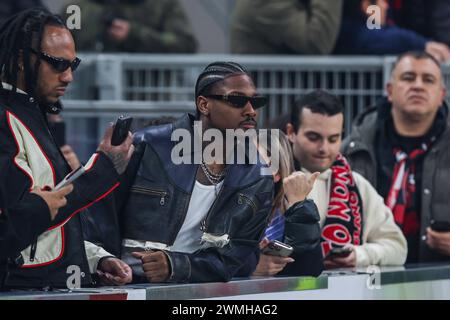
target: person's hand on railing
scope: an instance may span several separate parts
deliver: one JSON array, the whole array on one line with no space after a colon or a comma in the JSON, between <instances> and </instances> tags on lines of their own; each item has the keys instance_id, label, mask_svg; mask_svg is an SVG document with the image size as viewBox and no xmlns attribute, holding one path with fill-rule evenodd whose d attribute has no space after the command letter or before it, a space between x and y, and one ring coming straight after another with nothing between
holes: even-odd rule
<instances>
[{"instance_id":1,"label":"person's hand on railing","mask_svg":"<svg viewBox=\"0 0 450 320\"><path fill-rule=\"evenodd\" d=\"M119 259L114 257L109 257L102 259L98 267L97 272L101 280L104 285L113 285L122 286L132 281L132 271L130 267L126 263Z\"/></svg>"},{"instance_id":2,"label":"person's hand on railing","mask_svg":"<svg viewBox=\"0 0 450 320\"><path fill-rule=\"evenodd\" d=\"M141 259L142 263L142 268L148 281L152 283L159 282L164 282L168 279L170 275L170 271L171 267L167 255L162 251L147 251L145 252L132 252L133 256L138 259Z\"/></svg>"},{"instance_id":3,"label":"person's hand on railing","mask_svg":"<svg viewBox=\"0 0 450 320\"><path fill-rule=\"evenodd\" d=\"M325 269L347 268L351 268L356 267L356 252L355 252L353 247L350 246L351 252L347 255L340 256L338 255L333 255L331 254L324 258L324 265Z\"/></svg>"},{"instance_id":4,"label":"person's hand on railing","mask_svg":"<svg viewBox=\"0 0 450 320\"><path fill-rule=\"evenodd\" d=\"M442 63L447 61L450 60L450 50L449 48L446 44L438 42L430 41L426 43L426 45L425 50L432 55L440 62Z\"/></svg>"}]
</instances>

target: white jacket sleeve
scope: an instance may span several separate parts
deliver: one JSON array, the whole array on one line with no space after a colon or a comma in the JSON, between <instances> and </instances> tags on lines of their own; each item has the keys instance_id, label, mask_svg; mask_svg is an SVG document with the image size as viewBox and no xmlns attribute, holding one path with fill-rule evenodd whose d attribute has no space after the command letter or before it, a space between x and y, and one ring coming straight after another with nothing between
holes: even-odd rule
<instances>
[{"instance_id":1,"label":"white jacket sleeve","mask_svg":"<svg viewBox=\"0 0 450 320\"><path fill-rule=\"evenodd\" d=\"M96 273L98 265L99 262L101 258L108 257L114 257L113 255L109 253L101 247L87 241L84 241L86 254L88 262L89 268L91 274Z\"/></svg>"},{"instance_id":2,"label":"white jacket sleeve","mask_svg":"<svg viewBox=\"0 0 450 320\"><path fill-rule=\"evenodd\" d=\"M363 202L363 237L364 241L362 246L354 246L356 255L356 263L358 267L373 265L404 265L407 255L407 242L401 230L395 223L392 212L384 203L383 199L371 185L367 180L357 173L353 172L354 177Z\"/></svg>"}]
</instances>

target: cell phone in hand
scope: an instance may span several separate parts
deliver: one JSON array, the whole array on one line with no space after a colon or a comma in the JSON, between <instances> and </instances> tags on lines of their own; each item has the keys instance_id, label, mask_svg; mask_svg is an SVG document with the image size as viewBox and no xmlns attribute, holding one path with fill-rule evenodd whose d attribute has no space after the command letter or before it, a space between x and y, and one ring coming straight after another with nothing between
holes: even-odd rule
<instances>
[{"instance_id":1,"label":"cell phone in hand","mask_svg":"<svg viewBox=\"0 0 450 320\"><path fill-rule=\"evenodd\" d=\"M350 253L353 251L351 247L341 248L337 247L330 250L326 257L327 258L333 258L337 257L340 258L344 258L350 255Z\"/></svg>"},{"instance_id":2,"label":"cell phone in hand","mask_svg":"<svg viewBox=\"0 0 450 320\"><path fill-rule=\"evenodd\" d=\"M293 247L280 241L276 240L272 241L264 248L260 251L264 254L283 257L287 257L291 255L293 251Z\"/></svg>"},{"instance_id":3,"label":"cell phone in hand","mask_svg":"<svg viewBox=\"0 0 450 320\"><path fill-rule=\"evenodd\" d=\"M442 232L449 232L450 230L450 222L448 221L431 220L430 226L433 231Z\"/></svg>"},{"instance_id":4,"label":"cell phone in hand","mask_svg":"<svg viewBox=\"0 0 450 320\"><path fill-rule=\"evenodd\" d=\"M113 133L111 139L111 145L116 146L117 146L123 143L127 137L130 130L133 119L132 117L121 115L117 120L114 127Z\"/></svg>"},{"instance_id":5,"label":"cell phone in hand","mask_svg":"<svg viewBox=\"0 0 450 320\"><path fill-rule=\"evenodd\" d=\"M84 166L80 166L80 167L75 170L74 170L67 175L66 176L53 190L58 190L68 185L73 182L78 178L84 174L85 170Z\"/></svg>"}]
</instances>

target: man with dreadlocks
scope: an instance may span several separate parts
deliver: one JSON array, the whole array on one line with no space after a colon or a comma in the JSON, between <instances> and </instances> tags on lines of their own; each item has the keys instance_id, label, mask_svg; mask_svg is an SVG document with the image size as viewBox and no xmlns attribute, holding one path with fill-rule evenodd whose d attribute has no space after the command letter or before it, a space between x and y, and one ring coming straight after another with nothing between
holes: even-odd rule
<instances>
[{"instance_id":1,"label":"man with dreadlocks","mask_svg":"<svg viewBox=\"0 0 450 320\"><path fill-rule=\"evenodd\" d=\"M225 137L225 129L254 129L256 125L257 109L266 105L266 98L257 95L255 85L246 70L238 64L230 62L215 62L206 67L197 80L195 92L198 117L188 114L171 124L147 128L135 134L136 151L132 158L122 181L118 195L122 226L122 258L133 268L133 276L136 281L165 282L195 282L228 281L235 276L248 276L256 266L259 248L258 244L266 225L272 204L273 182L272 175L261 175L262 163L229 164L194 160L199 153L193 148L183 150L183 158L191 160L177 165L172 153L177 142L171 140L172 132L186 132L192 143L196 130L214 129ZM243 267L249 259L252 266L243 274ZM194 120L199 120L201 125L194 125ZM223 156L229 151L224 148ZM201 150L202 141L198 145Z\"/></svg>"},{"instance_id":2,"label":"man with dreadlocks","mask_svg":"<svg viewBox=\"0 0 450 320\"><path fill-rule=\"evenodd\" d=\"M121 146L112 147L110 143L112 128L108 129L97 151L85 166L87 172L76 181L72 192L66 196L67 204L60 208L56 216L29 192L34 189L51 189L68 174L71 170L57 146L48 128L45 113L58 113L60 109L59 99L73 79L73 73L81 61L75 55L75 44L69 31L61 20L44 9L31 9L10 17L0 28L0 68L1 72L0 97L0 187L2 191L2 203L6 203L9 208L15 208L20 204L34 204L32 214L35 224L31 226L26 214L20 219L16 210L10 210L9 215L17 214L13 219L15 228L22 227L31 234L35 228L41 232L21 251L10 252L8 259L14 262L7 266L5 287L19 288L67 287L68 266L77 265L84 274L80 285L87 286L93 283L90 274L100 271L110 282L121 284L131 281L131 273L124 263L93 244L83 240L78 213L105 196L117 187L118 175L124 171L133 150L131 134Z\"/></svg>"}]
</instances>

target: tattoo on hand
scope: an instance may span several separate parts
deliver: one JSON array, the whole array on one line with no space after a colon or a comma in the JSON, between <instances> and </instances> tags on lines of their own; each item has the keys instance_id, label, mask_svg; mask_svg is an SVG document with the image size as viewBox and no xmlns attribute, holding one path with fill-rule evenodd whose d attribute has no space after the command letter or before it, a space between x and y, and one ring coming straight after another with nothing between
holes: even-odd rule
<instances>
[{"instance_id":1,"label":"tattoo on hand","mask_svg":"<svg viewBox=\"0 0 450 320\"><path fill-rule=\"evenodd\" d=\"M125 171L127 164L126 158L124 154L122 153L114 153L110 151L106 153L110 160L112 161L115 168L119 175L120 175Z\"/></svg>"}]
</instances>

